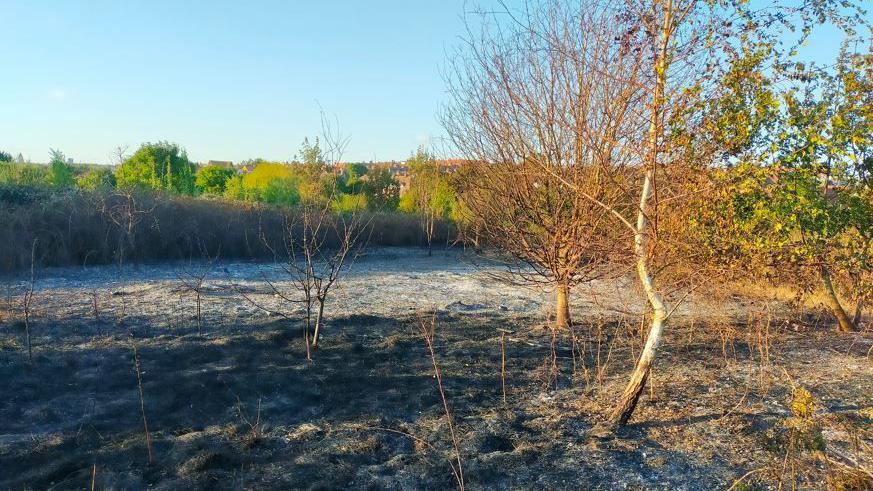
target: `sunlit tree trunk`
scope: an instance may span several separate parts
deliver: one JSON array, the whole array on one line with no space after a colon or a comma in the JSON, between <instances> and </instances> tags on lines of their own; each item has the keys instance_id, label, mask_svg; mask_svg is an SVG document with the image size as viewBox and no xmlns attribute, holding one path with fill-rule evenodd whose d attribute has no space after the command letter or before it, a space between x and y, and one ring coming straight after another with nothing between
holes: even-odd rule
<instances>
[{"instance_id":1,"label":"sunlit tree trunk","mask_svg":"<svg viewBox=\"0 0 873 491\"><path fill-rule=\"evenodd\" d=\"M821 267L821 276L825 290L827 303L836 317L838 322L838 330L842 332L851 332L856 330L856 325L846 312L840 303L832 283L830 273L825 267Z\"/></svg>"},{"instance_id":2,"label":"sunlit tree trunk","mask_svg":"<svg viewBox=\"0 0 873 491\"><path fill-rule=\"evenodd\" d=\"M658 349L668 312L660 292L656 288L649 264L649 243L652 225L649 215L653 211L650 205L654 190L661 129L661 114L663 110L667 67L667 50L670 39L673 21L672 0L667 0L664 10L659 58L655 61L655 84L651 101L651 113L648 134L646 168L640 199L634 241L634 250L638 277L652 311L652 320L647 339L630 379L609 420L610 426L616 428L625 425L632 415L644 389Z\"/></svg>"},{"instance_id":3,"label":"sunlit tree trunk","mask_svg":"<svg viewBox=\"0 0 873 491\"><path fill-rule=\"evenodd\" d=\"M311 344L312 348L317 348L317 343L318 345L320 327L322 323L324 308L325 299L318 298L319 306L318 311L316 317L314 330Z\"/></svg>"},{"instance_id":4,"label":"sunlit tree trunk","mask_svg":"<svg viewBox=\"0 0 873 491\"><path fill-rule=\"evenodd\" d=\"M667 316L667 310L662 297L656 288L649 270L648 247L649 220L647 215L649 202L652 192L653 170L648 170L644 181L637 224L637 233L635 237L635 253L637 257L637 274L653 312L651 325L645 345L630 380L625 389L610 418L610 424L614 427L620 427L627 423L634 411L638 401L643 391L656 355Z\"/></svg>"},{"instance_id":5,"label":"sunlit tree trunk","mask_svg":"<svg viewBox=\"0 0 873 491\"><path fill-rule=\"evenodd\" d=\"M556 289L556 319L555 323L557 328L568 328L570 321L569 304L568 300L569 292L569 287L566 281L562 281L557 284Z\"/></svg>"}]
</instances>

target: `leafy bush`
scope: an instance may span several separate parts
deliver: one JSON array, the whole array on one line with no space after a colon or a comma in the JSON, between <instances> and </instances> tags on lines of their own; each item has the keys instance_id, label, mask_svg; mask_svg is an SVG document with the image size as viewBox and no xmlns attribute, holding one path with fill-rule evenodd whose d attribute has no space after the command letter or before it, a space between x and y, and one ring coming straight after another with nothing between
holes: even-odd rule
<instances>
[{"instance_id":1,"label":"leafy bush","mask_svg":"<svg viewBox=\"0 0 873 491\"><path fill-rule=\"evenodd\" d=\"M51 158L48 169L47 181L50 186L58 188L64 188L71 187L75 184L74 172L73 168L66 161L65 155L58 150L51 149Z\"/></svg>"},{"instance_id":2,"label":"leafy bush","mask_svg":"<svg viewBox=\"0 0 873 491\"><path fill-rule=\"evenodd\" d=\"M338 213L347 213L363 211L367 209L367 201L365 196L358 194L340 194L337 199L334 200L332 204L333 210Z\"/></svg>"},{"instance_id":3,"label":"leafy bush","mask_svg":"<svg viewBox=\"0 0 873 491\"><path fill-rule=\"evenodd\" d=\"M48 183L48 167L34 164L21 164L0 162L0 183L25 186L46 186Z\"/></svg>"},{"instance_id":4,"label":"leafy bush","mask_svg":"<svg viewBox=\"0 0 873 491\"><path fill-rule=\"evenodd\" d=\"M81 175L77 179L77 186L81 189L90 191L101 190L107 190L115 188L116 184L116 179L110 168L95 168L88 171Z\"/></svg>"},{"instance_id":5,"label":"leafy bush","mask_svg":"<svg viewBox=\"0 0 873 491\"><path fill-rule=\"evenodd\" d=\"M366 199L368 209L375 211L393 211L397 209L399 204L400 185L387 168L377 168L368 172L365 179L360 182L360 191Z\"/></svg>"},{"instance_id":6,"label":"leafy bush","mask_svg":"<svg viewBox=\"0 0 873 491\"><path fill-rule=\"evenodd\" d=\"M209 195L214 195L219 196L225 194L227 181L237 173L232 169L213 165L211 166L206 166L198 170L195 181L195 186L198 192Z\"/></svg>"},{"instance_id":7,"label":"leafy bush","mask_svg":"<svg viewBox=\"0 0 873 491\"><path fill-rule=\"evenodd\" d=\"M195 166L188 160L187 155L178 145L166 142L146 143L141 146L134 155L122 163L116 173L117 184L119 188L139 188L157 190L165 190L183 194L193 194L195 187Z\"/></svg>"},{"instance_id":8,"label":"leafy bush","mask_svg":"<svg viewBox=\"0 0 873 491\"><path fill-rule=\"evenodd\" d=\"M289 164L263 162L258 164L249 174L230 179L226 183L225 196L234 199L261 202L279 205L296 205L300 200L298 189L298 180Z\"/></svg>"}]
</instances>

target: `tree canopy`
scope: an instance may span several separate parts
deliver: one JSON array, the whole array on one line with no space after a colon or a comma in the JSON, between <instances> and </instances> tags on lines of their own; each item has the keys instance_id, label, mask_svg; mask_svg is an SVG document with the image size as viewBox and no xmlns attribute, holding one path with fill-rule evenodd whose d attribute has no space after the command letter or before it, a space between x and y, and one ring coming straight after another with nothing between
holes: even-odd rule
<instances>
[{"instance_id":1,"label":"tree canopy","mask_svg":"<svg viewBox=\"0 0 873 491\"><path fill-rule=\"evenodd\" d=\"M121 188L128 188L137 187L158 190L163 190L183 194L193 194L195 187L195 166L188 159L186 152L177 144L165 142L145 143L129 158L120 165L116 172L117 185Z\"/></svg>"}]
</instances>

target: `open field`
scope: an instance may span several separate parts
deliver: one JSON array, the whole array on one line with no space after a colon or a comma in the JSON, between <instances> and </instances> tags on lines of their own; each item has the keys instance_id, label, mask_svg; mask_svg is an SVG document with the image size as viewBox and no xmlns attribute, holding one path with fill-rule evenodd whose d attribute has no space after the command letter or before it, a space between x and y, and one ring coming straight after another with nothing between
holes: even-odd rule
<instances>
[{"instance_id":1,"label":"open field","mask_svg":"<svg viewBox=\"0 0 873 491\"><path fill-rule=\"evenodd\" d=\"M430 258L419 249L376 249L358 261L328 302L325 332L315 359L307 362L298 311L287 307L265 287L264 277L283 287L280 268L270 264L228 263L213 267L204 290L202 335L198 335L193 294L181 287L180 275L203 264L176 263L140 266L51 269L38 274L31 324L33 363L29 363L17 303L3 316L0 341L0 489L83 489L95 482L97 489L279 489L300 488L449 489L456 485L451 466L452 445L428 351L416 327L421 313L436 309L436 354L449 404L457 424L464 477L468 489L724 489L752 470L745 483L775 485L796 467L797 480L812 490L846 474L838 467L827 468L806 455L787 455L781 440L794 384L808 389L816 400L815 420L830 456L862 468L873 469L873 361L870 357L873 333L835 334L830 325L785 317L792 311L775 303L765 330L748 320L766 315L760 305L737 297L729 305L691 297L665 334L663 353L632 423L613 437L596 430L623 388L641 346L640 305L631 282L605 281L577 289L571 298L577 342L564 330L553 338L545 322L553 301L550 293L498 283L491 275L499 266L477 263L460 251L438 251ZM153 456L149 463L133 347L141 365L142 391ZM3 296L16 302L26 278L6 278ZM501 382L501 335L505 343L505 403ZM261 309L282 310L288 319ZM99 319L93 318L96 293Z\"/></svg>"}]
</instances>

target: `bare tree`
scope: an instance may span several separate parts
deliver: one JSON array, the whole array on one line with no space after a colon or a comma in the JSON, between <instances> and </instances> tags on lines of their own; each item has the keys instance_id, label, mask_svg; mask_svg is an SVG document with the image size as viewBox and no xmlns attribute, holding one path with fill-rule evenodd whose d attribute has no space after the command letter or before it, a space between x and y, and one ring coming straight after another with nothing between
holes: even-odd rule
<instances>
[{"instance_id":1,"label":"bare tree","mask_svg":"<svg viewBox=\"0 0 873 491\"><path fill-rule=\"evenodd\" d=\"M329 203L321 206L304 206L299 210L292 211L287 217L285 234L283 272L291 281L299 296L285 290L277 282L263 278L272 294L288 304L302 304L304 312L304 335L307 351L307 357L311 358L311 349L317 348L324 316L325 306L330 293L342 275L349 270L365 246L364 234L369 228L369 222L356 213L347 216L332 214ZM289 315L277 311L280 316L291 319Z\"/></svg>"},{"instance_id":2,"label":"bare tree","mask_svg":"<svg viewBox=\"0 0 873 491\"><path fill-rule=\"evenodd\" d=\"M112 152L112 159L115 164L119 166L124 163L128 156L129 145L125 144L126 145L119 145L114 148Z\"/></svg>"},{"instance_id":3,"label":"bare tree","mask_svg":"<svg viewBox=\"0 0 873 491\"><path fill-rule=\"evenodd\" d=\"M208 275L212 272L216 262L220 256L220 246L215 254L210 254L207 248L202 242L198 240L198 245L201 255L201 261L194 263L189 262L188 266L178 275L183 290L194 294L196 306L196 318L198 330L198 336L202 335L202 296Z\"/></svg>"},{"instance_id":4,"label":"bare tree","mask_svg":"<svg viewBox=\"0 0 873 491\"><path fill-rule=\"evenodd\" d=\"M324 320L325 307L330 294L343 274L349 270L366 245L365 233L370 230L369 219L358 213L334 213L332 206L338 192L336 184L334 180L327 192L326 199L310 199L286 214L283 248L280 252L262 236L263 245L273 251L275 259L282 261L282 270L286 278L290 278L292 287L290 292L278 282L264 276L264 281L272 294L286 305L302 304L304 312L304 339L306 344L307 358L311 360L311 350L317 348ZM310 155L307 172L317 179L329 172L331 167L337 165L348 142L348 138L341 135L322 115L322 134L317 146L309 147L309 151L317 151L320 155ZM292 316L284 309L271 309L241 290L236 289L244 298L257 307L290 320Z\"/></svg>"},{"instance_id":5,"label":"bare tree","mask_svg":"<svg viewBox=\"0 0 873 491\"><path fill-rule=\"evenodd\" d=\"M614 42L614 21L606 10L587 4L577 11L560 2L552 2L550 7L531 13L532 25L524 29L494 24L477 34L469 33L468 50L456 56L448 82L452 101L442 114L442 121L455 147L472 162L460 185L460 200L470 210L471 220L486 244L516 260L508 264L515 279L528 283L547 283L556 289L556 326L566 327L570 321L568 295L571 287L612 271L607 266L629 256L625 244L630 235L605 208L619 212L633 207L629 199L634 173L626 169L634 156L626 146L639 131L644 92L640 89L641 61Z\"/></svg>"}]
</instances>

